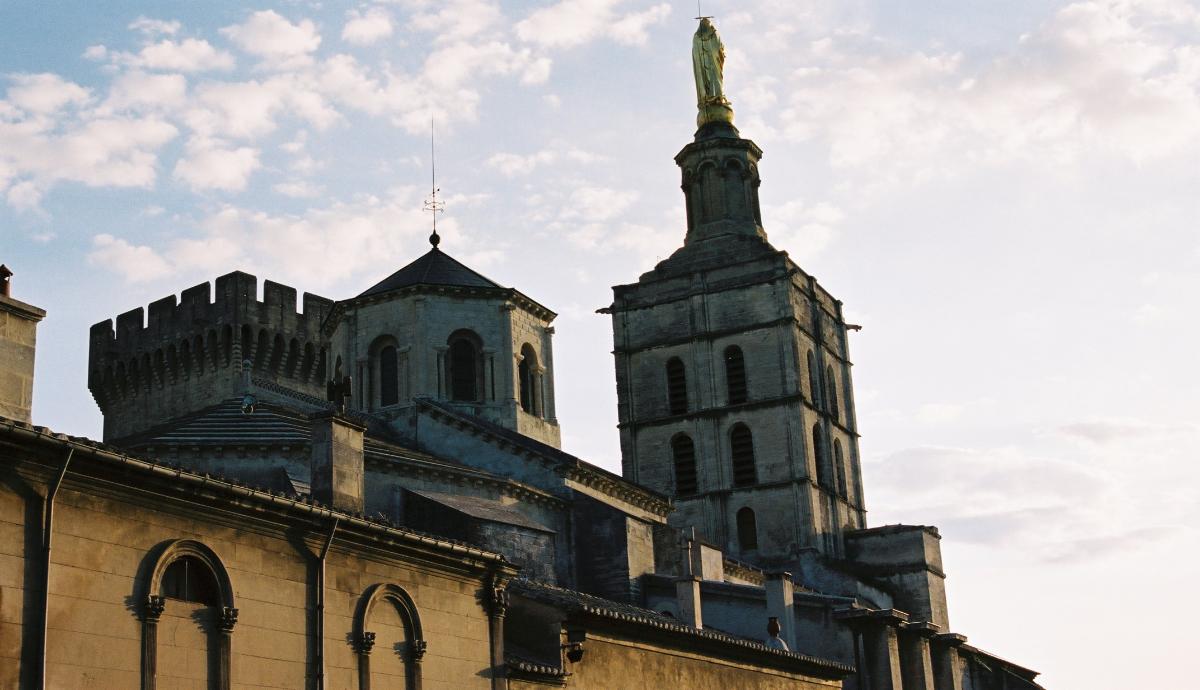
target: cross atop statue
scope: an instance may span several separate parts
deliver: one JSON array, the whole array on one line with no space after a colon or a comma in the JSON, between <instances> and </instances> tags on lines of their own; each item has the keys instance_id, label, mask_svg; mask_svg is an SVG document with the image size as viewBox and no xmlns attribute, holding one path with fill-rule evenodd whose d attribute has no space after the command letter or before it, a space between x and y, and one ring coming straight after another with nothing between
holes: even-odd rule
<instances>
[{"instance_id":1,"label":"cross atop statue","mask_svg":"<svg viewBox=\"0 0 1200 690\"><path fill-rule=\"evenodd\" d=\"M725 59L725 51L723 43L710 17L700 15L698 29L694 35L692 52L698 111L697 122L698 127L715 122L733 123L733 112L730 102L724 95L723 78L723 67Z\"/></svg>"}]
</instances>

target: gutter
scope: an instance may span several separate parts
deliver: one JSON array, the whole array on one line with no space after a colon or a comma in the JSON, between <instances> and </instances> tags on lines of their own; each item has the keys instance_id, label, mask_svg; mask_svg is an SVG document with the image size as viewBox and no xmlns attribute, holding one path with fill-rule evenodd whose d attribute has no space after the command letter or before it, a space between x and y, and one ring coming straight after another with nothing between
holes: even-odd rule
<instances>
[{"instance_id":1,"label":"gutter","mask_svg":"<svg viewBox=\"0 0 1200 690\"><path fill-rule=\"evenodd\" d=\"M74 448L68 448L68 452L58 476L50 486L45 500L42 531L43 542L42 565L43 579L41 597L41 642L39 652L38 680L37 687L46 688L46 669L48 630L50 569L53 531L53 512L56 496L62 484L74 453Z\"/></svg>"},{"instance_id":2,"label":"gutter","mask_svg":"<svg viewBox=\"0 0 1200 690\"><path fill-rule=\"evenodd\" d=\"M138 471L173 480L196 489L209 487L275 507L329 521L336 520L381 537L385 536L462 557L470 557L515 573L511 565L502 555L464 544L403 529L382 525L363 518L340 512L316 503L311 503L232 483L228 481L131 457L108 449L99 444L91 445L6 419L0 418L0 432L6 432L14 436L44 443L52 443L70 450L86 451L94 458Z\"/></svg>"},{"instance_id":3,"label":"gutter","mask_svg":"<svg viewBox=\"0 0 1200 690\"><path fill-rule=\"evenodd\" d=\"M339 525L339 519L335 517L327 539L319 555L319 566L316 596L316 651L318 659L317 668L317 690L325 690L325 664L324 641L326 570L326 559Z\"/></svg>"}]
</instances>

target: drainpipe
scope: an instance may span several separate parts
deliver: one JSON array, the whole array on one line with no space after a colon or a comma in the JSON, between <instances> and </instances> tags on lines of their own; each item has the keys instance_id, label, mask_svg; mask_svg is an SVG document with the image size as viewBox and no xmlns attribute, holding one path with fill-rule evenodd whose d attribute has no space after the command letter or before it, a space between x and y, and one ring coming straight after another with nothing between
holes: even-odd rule
<instances>
[{"instance_id":1,"label":"drainpipe","mask_svg":"<svg viewBox=\"0 0 1200 690\"><path fill-rule=\"evenodd\" d=\"M46 664L47 652L50 570L53 527L53 511L56 495L65 477L74 449L70 447L57 478L50 486L45 501L42 532L43 540L43 582L41 608L41 626L40 665L38 687L46 688Z\"/></svg>"},{"instance_id":2,"label":"drainpipe","mask_svg":"<svg viewBox=\"0 0 1200 690\"><path fill-rule=\"evenodd\" d=\"M316 621L317 643L316 651L318 659L317 668L317 690L325 690L325 674L324 633L325 611L326 563L326 558L334 539L339 523L339 519L335 517L327 539L320 553L318 579L316 597Z\"/></svg>"}]
</instances>

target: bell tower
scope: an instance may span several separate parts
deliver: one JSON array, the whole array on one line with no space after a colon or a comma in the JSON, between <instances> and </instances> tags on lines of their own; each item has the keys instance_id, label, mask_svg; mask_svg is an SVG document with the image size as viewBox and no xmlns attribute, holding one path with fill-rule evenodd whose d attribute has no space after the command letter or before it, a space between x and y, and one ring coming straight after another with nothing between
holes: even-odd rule
<instances>
[{"instance_id":1,"label":"bell tower","mask_svg":"<svg viewBox=\"0 0 1200 690\"><path fill-rule=\"evenodd\" d=\"M687 223L684 245L633 284L614 286L614 303L604 311L612 316L624 477L675 497L677 509L670 519L678 527L695 527L699 535L743 559L770 568L798 568L812 557L843 558L842 531L866 527L845 322L839 302L781 251L772 247L763 228L758 198L760 147L739 135L722 83L724 48L711 22L704 18L692 44L699 112L696 136L677 156L686 203Z\"/></svg>"}]
</instances>

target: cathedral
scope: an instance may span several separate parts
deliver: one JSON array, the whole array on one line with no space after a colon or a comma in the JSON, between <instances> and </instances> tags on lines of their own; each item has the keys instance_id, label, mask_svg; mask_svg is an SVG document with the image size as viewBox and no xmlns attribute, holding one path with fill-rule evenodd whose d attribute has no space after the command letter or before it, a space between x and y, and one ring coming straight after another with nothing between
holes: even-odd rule
<instances>
[{"instance_id":1,"label":"cathedral","mask_svg":"<svg viewBox=\"0 0 1200 690\"><path fill-rule=\"evenodd\" d=\"M686 204L683 245L649 271L613 288L611 319L623 473L613 474L563 449L555 404L554 311L516 288L500 285L453 258L434 232L428 252L356 295L330 300L236 271L98 323L89 332L88 386L104 417L103 441L72 437L30 424L35 331L45 312L12 297L5 269L0 315L0 687L27 688L580 688L614 690L658 687L885 690L1015 690L1039 688L1035 672L974 646L950 621L937 528L926 525L867 526L846 322L840 301L769 241L758 202L760 148L739 133L723 85L724 48L712 23L704 18L693 40L699 127L677 156Z\"/></svg>"}]
</instances>

